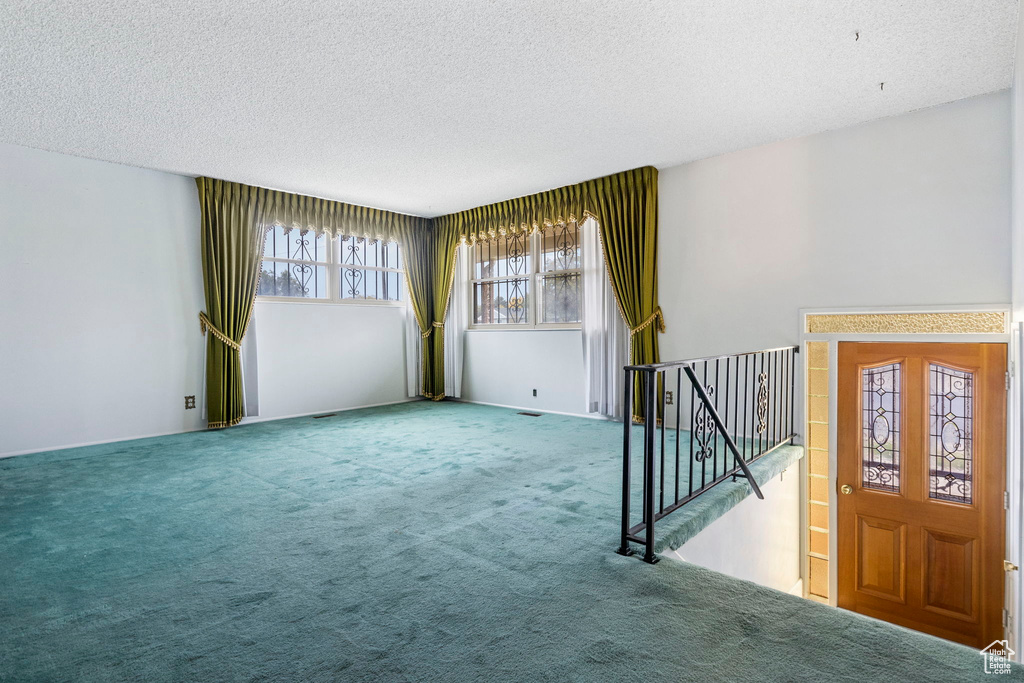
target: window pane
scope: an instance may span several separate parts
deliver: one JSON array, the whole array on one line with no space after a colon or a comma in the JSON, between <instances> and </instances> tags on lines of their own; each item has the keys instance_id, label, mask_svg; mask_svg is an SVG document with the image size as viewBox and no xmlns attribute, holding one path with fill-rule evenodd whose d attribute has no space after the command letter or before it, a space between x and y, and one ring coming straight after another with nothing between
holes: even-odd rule
<instances>
[{"instance_id":1,"label":"window pane","mask_svg":"<svg viewBox=\"0 0 1024 683\"><path fill-rule=\"evenodd\" d=\"M364 238L350 237L343 240L338 239L340 252L339 263L349 265L374 265L373 263L367 264L367 258L368 246L372 249L372 245L368 245Z\"/></svg>"},{"instance_id":2,"label":"window pane","mask_svg":"<svg viewBox=\"0 0 1024 683\"><path fill-rule=\"evenodd\" d=\"M580 274L568 274L566 275L551 275L542 277L542 297L543 311L541 317L543 323L576 323L581 322L580 289Z\"/></svg>"},{"instance_id":3,"label":"window pane","mask_svg":"<svg viewBox=\"0 0 1024 683\"><path fill-rule=\"evenodd\" d=\"M401 289L403 285L403 276L401 273L389 272L384 274L385 278L382 298L391 301L397 301L402 300L402 296Z\"/></svg>"},{"instance_id":4,"label":"window pane","mask_svg":"<svg viewBox=\"0 0 1024 683\"><path fill-rule=\"evenodd\" d=\"M545 228L542 235L541 272L576 269L580 268L580 255L579 226L575 223L566 223Z\"/></svg>"},{"instance_id":5,"label":"window pane","mask_svg":"<svg viewBox=\"0 0 1024 683\"><path fill-rule=\"evenodd\" d=\"M264 258L272 258L277 256L277 245L279 241L283 241L283 233L280 226L274 226L266 231L265 238L265 244L263 254Z\"/></svg>"},{"instance_id":6,"label":"window pane","mask_svg":"<svg viewBox=\"0 0 1024 683\"><path fill-rule=\"evenodd\" d=\"M289 236L291 240L290 248L292 253L291 259L310 261L325 262L328 260L326 250L327 239L324 234L317 235L312 232L300 233L296 236L296 231L293 230Z\"/></svg>"},{"instance_id":7,"label":"window pane","mask_svg":"<svg viewBox=\"0 0 1024 683\"><path fill-rule=\"evenodd\" d=\"M319 265L287 263L264 260L259 285L258 294L265 296L297 297L306 298L327 298L326 276L327 268Z\"/></svg>"},{"instance_id":8,"label":"window pane","mask_svg":"<svg viewBox=\"0 0 1024 683\"><path fill-rule=\"evenodd\" d=\"M862 370L862 484L864 488L895 492L900 492L900 459L901 363Z\"/></svg>"},{"instance_id":9,"label":"window pane","mask_svg":"<svg viewBox=\"0 0 1024 683\"><path fill-rule=\"evenodd\" d=\"M343 239L337 239L338 245L335 251L337 262L344 265L362 265L371 267L392 268L400 268L399 247L396 242L389 243L357 237L350 237Z\"/></svg>"},{"instance_id":10,"label":"window pane","mask_svg":"<svg viewBox=\"0 0 1024 683\"><path fill-rule=\"evenodd\" d=\"M392 242L384 245L384 261L383 265L389 268L401 269L403 267L401 262L399 246L398 242Z\"/></svg>"},{"instance_id":11,"label":"window pane","mask_svg":"<svg viewBox=\"0 0 1024 683\"><path fill-rule=\"evenodd\" d=\"M340 268L340 285L339 298L344 299L362 299L388 301L398 301L402 299L401 293L403 274L399 273L373 269L351 268Z\"/></svg>"},{"instance_id":12,"label":"window pane","mask_svg":"<svg viewBox=\"0 0 1024 683\"><path fill-rule=\"evenodd\" d=\"M474 323L479 324L520 324L528 322L529 294L529 279L525 278L481 283L474 283Z\"/></svg>"},{"instance_id":13,"label":"window pane","mask_svg":"<svg viewBox=\"0 0 1024 683\"><path fill-rule=\"evenodd\" d=\"M929 498L967 504L972 503L973 452L973 374L935 364L929 364L930 386L930 475Z\"/></svg>"},{"instance_id":14,"label":"window pane","mask_svg":"<svg viewBox=\"0 0 1024 683\"><path fill-rule=\"evenodd\" d=\"M474 279L529 275L532 271L532 262L529 254L530 234L523 232L476 244L475 251Z\"/></svg>"},{"instance_id":15,"label":"window pane","mask_svg":"<svg viewBox=\"0 0 1024 683\"><path fill-rule=\"evenodd\" d=\"M374 272L356 268L340 268L340 290L339 295L341 299L367 299L368 293L368 278L372 280ZM373 292L372 285L369 290Z\"/></svg>"},{"instance_id":16,"label":"window pane","mask_svg":"<svg viewBox=\"0 0 1024 683\"><path fill-rule=\"evenodd\" d=\"M264 251L264 258L279 258L327 263L327 237L323 234L317 235L311 231L303 233L298 230L291 230L287 235L281 226L275 226L267 232Z\"/></svg>"}]
</instances>

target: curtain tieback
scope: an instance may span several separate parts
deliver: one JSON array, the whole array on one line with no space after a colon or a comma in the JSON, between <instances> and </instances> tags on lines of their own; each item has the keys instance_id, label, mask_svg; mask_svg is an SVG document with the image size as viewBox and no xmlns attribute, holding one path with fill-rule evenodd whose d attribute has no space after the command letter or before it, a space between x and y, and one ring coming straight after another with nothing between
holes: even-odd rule
<instances>
[{"instance_id":1,"label":"curtain tieback","mask_svg":"<svg viewBox=\"0 0 1024 683\"><path fill-rule=\"evenodd\" d=\"M433 332L435 328L443 328L445 323L441 322L434 321L429 329L425 332L421 333L421 337L424 339L428 338Z\"/></svg>"},{"instance_id":2,"label":"curtain tieback","mask_svg":"<svg viewBox=\"0 0 1024 683\"><path fill-rule=\"evenodd\" d=\"M240 344L233 341L215 326L211 322L205 312L200 312L199 317L201 325L201 332L205 335L208 330L216 338L229 347L235 350L240 350Z\"/></svg>"},{"instance_id":3,"label":"curtain tieback","mask_svg":"<svg viewBox=\"0 0 1024 683\"><path fill-rule=\"evenodd\" d=\"M662 312L659 305L655 310L642 324L635 328L631 329L631 335L637 334L645 329L653 323L656 324L657 331L663 333L665 332L665 325Z\"/></svg>"}]
</instances>

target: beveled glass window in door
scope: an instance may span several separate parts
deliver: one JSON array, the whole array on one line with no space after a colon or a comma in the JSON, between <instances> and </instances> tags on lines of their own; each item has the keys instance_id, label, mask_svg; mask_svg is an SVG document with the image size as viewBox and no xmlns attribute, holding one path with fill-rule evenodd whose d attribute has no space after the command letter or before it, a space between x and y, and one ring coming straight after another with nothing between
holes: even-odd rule
<instances>
[{"instance_id":1,"label":"beveled glass window in door","mask_svg":"<svg viewBox=\"0 0 1024 683\"><path fill-rule=\"evenodd\" d=\"M862 369L862 486L865 488L899 493L900 489L901 374L902 363L894 363L879 367Z\"/></svg>"},{"instance_id":2,"label":"beveled glass window in door","mask_svg":"<svg viewBox=\"0 0 1024 683\"><path fill-rule=\"evenodd\" d=\"M973 374L937 364L929 364L930 385L929 484L929 498L967 504L972 504L973 456Z\"/></svg>"}]
</instances>

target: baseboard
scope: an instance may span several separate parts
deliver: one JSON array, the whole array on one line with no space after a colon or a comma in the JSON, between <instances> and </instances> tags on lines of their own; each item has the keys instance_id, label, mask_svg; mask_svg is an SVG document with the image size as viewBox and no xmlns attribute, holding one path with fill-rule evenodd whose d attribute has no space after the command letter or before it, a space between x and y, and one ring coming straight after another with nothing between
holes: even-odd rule
<instances>
[{"instance_id":1,"label":"baseboard","mask_svg":"<svg viewBox=\"0 0 1024 683\"><path fill-rule=\"evenodd\" d=\"M264 417L260 416L251 418L247 417L242 420L238 426L257 423L306 417L323 414L365 409L390 405L397 405L410 402L416 402L426 400L421 397L413 397L399 400L341 408L327 409L323 409L310 412L280 416L276 416Z\"/></svg>"},{"instance_id":2,"label":"baseboard","mask_svg":"<svg viewBox=\"0 0 1024 683\"><path fill-rule=\"evenodd\" d=\"M606 421L617 421L612 418L603 415L584 413L576 413L542 409L529 406L518 406L480 401L461 398L452 398L448 399L459 402L511 409L525 411L576 417Z\"/></svg>"},{"instance_id":3,"label":"baseboard","mask_svg":"<svg viewBox=\"0 0 1024 683\"><path fill-rule=\"evenodd\" d=\"M187 429L148 434L123 438L116 438L40 448L30 449L5 453L0 453L0 459L19 456L91 446L176 435L208 430L205 426ZM355 406L344 408L326 409L305 413L283 416L244 418L237 426L241 426L263 422L290 419L328 413L342 412L424 400L420 398L407 398L402 400Z\"/></svg>"},{"instance_id":4,"label":"baseboard","mask_svg":"<svg viewBox=\"0 0 1024 683\"><path fill-rule=\"evenodd\" d=\"M114 443L131 441L196 432L201 431L206 431L206 427L198 427L173 431L154 433L136 436L100 440L24 450L5 453L0 454L0 459L37 453L41 453Z\"/></svg>"},{"instance_id":5,"label":"baseboard","mask_svg":"<svg viewBox=\"0 0 1024 683\"><path fill-rule=\"evenodd\" d=\"M794 595L798 597L804 597L803 583L803 579L801 578L789 589L788 593Z\"/></svg>"}]
</instances>

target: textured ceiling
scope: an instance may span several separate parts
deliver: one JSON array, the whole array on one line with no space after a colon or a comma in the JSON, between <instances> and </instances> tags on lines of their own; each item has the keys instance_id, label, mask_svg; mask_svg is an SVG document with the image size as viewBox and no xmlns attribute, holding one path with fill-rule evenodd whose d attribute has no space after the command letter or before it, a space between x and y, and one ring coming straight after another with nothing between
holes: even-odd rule
<instances>
[{"instance_id":1,"label":"textured ceiling","mask_svg":"<svg viewBox=\"0 0 1024 683\"><path fill-rule=\"evenodd\" d=\"M1006 88L1012 77L1017 0L697 0L688 2L420 0L381 2L118 0L0 0L0 141L192 175L200 174L424 215L437 215L647 164L663 167L792 136L808 134Z\"/></svg>"}]
</instances>

